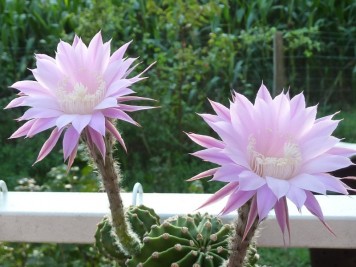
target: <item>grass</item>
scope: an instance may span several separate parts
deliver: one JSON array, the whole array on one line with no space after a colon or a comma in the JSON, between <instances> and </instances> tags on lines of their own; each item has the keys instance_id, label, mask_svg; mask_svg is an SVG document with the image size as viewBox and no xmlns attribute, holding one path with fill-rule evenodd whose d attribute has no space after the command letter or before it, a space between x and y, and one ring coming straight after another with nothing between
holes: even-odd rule
<instances>
[{"instance_id":1,"label":"grass","mask_svg":"<svg viewBox=\"0 0 356 267\"><path fill-rule=\"evenodd\" d=\"M258 252L260 256L259 264L263 266L280 267L310 267L309 249L304 248L258 248Z\"/></svg>"}]
</instances>

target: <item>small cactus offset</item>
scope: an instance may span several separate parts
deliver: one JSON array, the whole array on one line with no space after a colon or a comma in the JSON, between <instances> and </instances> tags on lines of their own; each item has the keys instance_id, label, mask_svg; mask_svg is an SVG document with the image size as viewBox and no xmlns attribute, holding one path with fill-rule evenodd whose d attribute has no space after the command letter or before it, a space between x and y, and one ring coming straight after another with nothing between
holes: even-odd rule
<instances>
[{"instance_id":1,"label":"small cactus offset","mask_svg":"<svg viewBox=\"0 0 356 267\"><path fill-rule=\"evenodd\" d=\"M131 206L127 209L126 214L127 217L133 231L138 235L141 240L143 239L144 235L150 231L152 225L159 225L160 223L160 219L158 215L156 214L154 210L143 205L139 205L141 206Z\"/></svg>"},{"instance_id":2,"label":"small cactus offset","mask_svg":"<svg viewBox=\"0 0 356 267\"><path fill-rule=\"evenodd\" d=\"M116 260L122 267L125 261L129 258L122 250L119 241L116 236L112 228L111 221L106 215L98 225L95 235L95 244L99 252L104 256L108 258ZM151 209L143 205L138 206L130 206L125 212L127 219L131 226L131 230L136 234L137 234L141 241L142 241L144 235L150 230L152 225L159 225L159 216Z\"/></svg>"},{"instance_id":3,"label":"small cactus offset","mask_svg":"<svg viewBox=\"0 0 356 267\"><path fill-rule=\"evenodd\" d=\"M228 237L232 230L230 225L226 224L224 225L219 218L206 214L202 215L198 214L183 216L177 216L166 220L160 226L156 225L152 226L151 231L143 239L143 246L140 254L134 256L125 264L130 267L138 267L136 266L147 267L165 266L172 267L216 267L221 265L228 257Z\"/></svg>"},{"instance_id":4,"label":"small cactus offset","mask_svg":"<svg viewBox=\"0 0 356 267\"><path fill-rule=\"evenodd\" d=\"M260 267L260 265L258 265L258 261L260 257L258 253L257 252L256 244L254 242L250 244L248 250L247 249L247 254L244 263L243 267Z\"/></svg>"},{"instance_id":5,"label":"small cactus offset","mask_svg":"<svg viewBox=\"0 0 356 267\"><path fill-rule=\"evenodd\" d=\"M113 231L112 226L110 220L106 215L102 220L97 226L97 229L95 235L95 245L97 248L100 254L107 258L115 260L122 265L122 263L128 258L122 250Z\"/></svg>"}]
</instances>

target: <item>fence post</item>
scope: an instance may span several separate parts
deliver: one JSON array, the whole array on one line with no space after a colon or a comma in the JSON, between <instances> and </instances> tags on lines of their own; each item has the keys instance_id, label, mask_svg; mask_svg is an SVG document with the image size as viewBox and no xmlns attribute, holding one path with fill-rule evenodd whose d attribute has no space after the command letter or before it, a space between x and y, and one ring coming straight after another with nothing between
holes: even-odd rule
<instances>
[{"instance_id":1,"label":"fence post","mask_svg":"<svg viewBox=\"0 0 356 267\"><path fill-rule=\"evenodd\" d=\"M283 45L283 39L282 32L277 31L274 36L273 43L273 88L272 95L275 96L284 88L285 84L285 71L284 66Z\"/></svg>"}]
</instances>

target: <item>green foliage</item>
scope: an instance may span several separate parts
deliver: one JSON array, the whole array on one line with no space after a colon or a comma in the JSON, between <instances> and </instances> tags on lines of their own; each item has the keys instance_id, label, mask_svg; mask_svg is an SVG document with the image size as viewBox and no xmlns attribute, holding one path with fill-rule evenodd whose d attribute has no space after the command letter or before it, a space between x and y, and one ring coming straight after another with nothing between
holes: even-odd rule
<instances>
[{"instance_id":1,"label":"green foliage","mask_svg":"<svg viewBox=\"0 0 356 267\"><path fill-rule=\"evenodd\" d=\"M0 243L0 263L1 267L18 267L22 266L31 267L81 267L104 266L111 267L116 266L114 262L107 259L98 254L96 250L93 246L89 245L56 244L45 244L47 245L40 244Z\"/></svg>"},{"instance_id":2,"label":"green foliage","mask_svg":"<svg viewBox=\"0 0 356 267\"><path fill-rule=\"evenodd\" d=\"M287 266L294 267L310 267L309 253L308 249L302 248L259 248L258 251L260 255L260 263L268 266L275 267L283 267Z\"/></svg>"}]
</instances>

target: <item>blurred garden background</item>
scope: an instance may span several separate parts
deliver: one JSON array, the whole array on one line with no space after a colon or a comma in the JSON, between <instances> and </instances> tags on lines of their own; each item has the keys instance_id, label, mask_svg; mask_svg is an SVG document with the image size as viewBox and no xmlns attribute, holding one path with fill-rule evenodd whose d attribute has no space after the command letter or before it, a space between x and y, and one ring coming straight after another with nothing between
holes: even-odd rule
<instances>
[{"instance_id":1,"label":"blurred garden background","mask_svg":"<svg viewBox=\"0 0 356 267\"><path fill-rule=\"evenodd\" d=\"M233 89L253 99L262 81L269 89L273 89L273 39L277 31L283 35L285 87L293 95L304 92L309 105L319 104L319 115L342 111L335 117L343 120L334 135L348 142L356 142L356 9L356 2L352 0L297 0L293 1L259 0L254 1L230 0L51 0L0 0L0 108L5 107L15 95L15 91L9 88L15 81L33 78L29 69L35 68L34 53L44 53L54 57L59 38L71 43L76 32L86 43L101 29L105 41L112 39L112 50L133 39L126 56L139 58L138 72L153 62L157 62L147 74L148 79L133 86L139 95L156 99L160 108L132 115L143 126L139 128L123 122L117 124L129 150L126 155L119 146L116 153L124 176L122 187L130 192L135 182L141 182L145 192L173 192L210 193L222 186L217 183L199 182L189 183L184 181L208 167L188 154L198 149L183 132L207 133L208 129L197 113L211 113L208 99L227 104ZM21 125L13 119L20 116L23 110L2 110L0 118L0 161L1 179L5 180L10 190L31 191L73 191L96 192L101 191L100 184L83 148L71 171L68 174L58 147L44 160L32 167L40 148L50 132L44 133L29 140L23 139L9 140L8 137ZM0 243L0 266L112 266L111 262L101 258L93 247L80 245L30 244L20 244ZM261 249L262 263L273 266L309 266L308 250L299 249Z\"/></svg>"}]
</instances>

